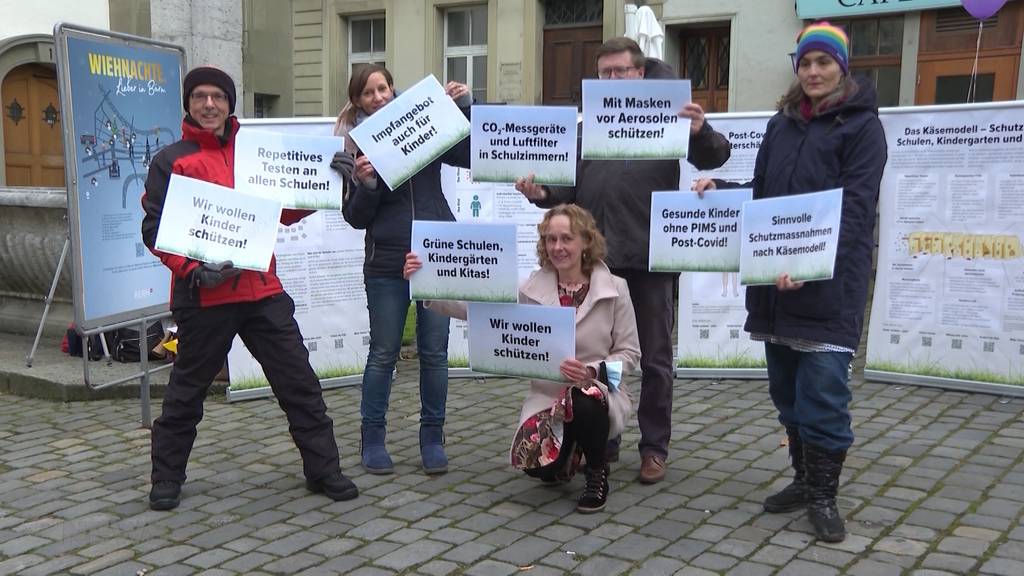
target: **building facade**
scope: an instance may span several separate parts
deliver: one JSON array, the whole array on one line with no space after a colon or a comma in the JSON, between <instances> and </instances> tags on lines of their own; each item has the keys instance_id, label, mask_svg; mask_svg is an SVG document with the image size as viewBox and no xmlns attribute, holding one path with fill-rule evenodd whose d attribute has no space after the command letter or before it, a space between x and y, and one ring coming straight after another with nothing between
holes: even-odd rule
<instances>
[{"instance_id":1,"label":"building facade","mask_svg":"<svg viewBox=\"0 0 1024 576\"><path fill-rule=\"evenodd\" d=\"M0 230L4 231L0 252L0 331L31 332L38 326L42 299L47 293L67 235L63 132L63 113L58 95L53 27L59 21L95 29L115 31L177 43L185 47L187 63L211 63L228 71L240 84L243 79L243 60L252 70L250 85L263 91L266 109L291 116L291 4L276 0L130 0L8 0L3 3L5 18L0 23L0 188ZM72 317L69 266L64 265L45 327L51 333L63 333ZM238 112L252 115L257 101L253 91L239 89ZM243 21L249 22L253 49L247 52L243 45Z\"/></svg>"},{"instance_id":2,"label":"building facade","mask_svg":"<svg viewBox=\"0 0 1024 576\"><path fill-rule=\"evenodd\" d=\"M294 113L298 116L334 115L343 106L348 78L354 68L365 62L385 63L392 72L399 88L407 87L428 74L469 83L479 101L533 104L578 104L580 79L595 76L594 51L605 39L625 33L627 2L620 0L292 0ZM882 105L890 106L966 102L980 24L953 0L647 0L664 29L665 60L693 82L694 97L711 112L770 110L793 78L789 57L800 29L808 20L826 18L845 27L851 38L851 66L855 74L870 76L877 84ZM1024 75L1020 66L1024 33L1024 0L1010 0L997 14L983 23L975 102L1024 98Z\"/></svg>"}]
</instances>

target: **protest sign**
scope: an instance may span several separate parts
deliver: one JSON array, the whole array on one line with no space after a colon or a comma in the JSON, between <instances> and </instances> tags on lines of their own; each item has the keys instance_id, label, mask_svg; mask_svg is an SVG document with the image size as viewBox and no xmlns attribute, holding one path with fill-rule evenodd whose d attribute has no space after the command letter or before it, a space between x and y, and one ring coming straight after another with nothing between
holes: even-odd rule
<instances>
[{"instance_id":1,"label":"protest sign","mask_svg":"<svg viewBox=\"0 0 1024 576\"><path fill-rule=\"evenodd\" d=\"M583 80L583 112L582 159L679 159L687 156L689 138L690 120L677 115L691 99L690 80Z\"/></svg>"},{"instance_id":2,"label":"protest sign","mask_svg":"<svg viewBox=\"0 0 1024 576\"><path fill-rule=\"evenodd\" d=\"M843 192L841 188L825 191L749 201L743 204L740 273L741 285L773 285L780 274L788 273L793 282L832 279L839 232Z\"/></svg>"},{"instance_id":3,"label":"protest sign","mask_svg":"<svg viewBox=\"0 0 1024 576\"><path fill-rule=\"evenodd\" d=\"M470 124L459 108L446 93L435 77L431 75L423 79L365 120L350 132L350 136L369 159L377 173L392 190L396 188L470 134Z\"/></svg>"},{"instance_id":4,"label":"protest sign","mask_svg":"<svg viewBox=\"0 0 1024 576\"><path fill-rule=\"evenodd\" d=\"M468 309L470 367L475 372L558 381L562 380L559 369L560 362L575 355L575 310L570 307L556 307L510 304L470 303Z\"/></svg>"},{"instance_id":5,"label":"protest sign","mask_svg":"<svg viewBox=\"0 0 1024 576\"><path fill-rule=\"evenodd\" d=\"M518 283L516 226L512 224L475 224L451 222L413 221L411 248L422 261L424 267L410 278L410 295L413 300L457 300L514 303L518 301Z\"/></svg>"},{"instance_id":6,"label":"protest sign","mask_svg":"<svg viewBox=\"0 0 1024 576\"><path fill-rule=\"evenodd\" d=\"M268 271L273 253L281 211L280 201L247 195L235 190L172 173L164 205L156 241L156 249L206 262L232 261L235 267L260 271Z\"/></svg>"},{"instance_id":7,"label":"protest sign","mask_svg":"<svg viewBox=\"0 0 1024 576\"><path fill-rule=\"evenodd\" d=\"M575 184L577 136L577 112L575 107L511 106L474 106L472 114L471 155L471 171L474 182L514 183L516 178L534 174L534 181L539 184L570 186Z\"/></svg>"},{"instance_id":8,"label":"protest sign","mask_svg":"<svg viewBox=\"0 0 1024 576\"><path fill-rule=\"evenodd\" d=\"M649 252L649 270L660 272L735 272L739 270L740 252L740 232L739 227L742 203L751 199L753 192L749 189L713 190L706 192L703 199L693 192L656 192L652 194Z\"/></svg>"},{"instance_id":9,"label":"protest sign","mask_svg":"<svg viewBox=\"0 0 1024 576\"><path fill-rule=\"evenodd\" d=\"M245 127L241 129L236 139L235 160L235 188L251 195L280 200L285 208L341 210L342 185L340 175L329 167L334 153L342 148L343 138L307 135L287 134Z\"/></svg>"}]
</instances>

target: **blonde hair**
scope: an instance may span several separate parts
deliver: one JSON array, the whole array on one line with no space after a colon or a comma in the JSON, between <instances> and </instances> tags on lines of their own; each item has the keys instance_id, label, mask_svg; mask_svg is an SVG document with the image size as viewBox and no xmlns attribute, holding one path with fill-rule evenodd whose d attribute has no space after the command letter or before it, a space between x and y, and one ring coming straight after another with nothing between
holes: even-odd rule
<instances>
[{"instance_id":1,"label":"blonde hair","mask_svg":"<svg viewBox=\"0 0 1024 576\"><path fill-rule=\"evenodd\" d=\"M552 218L559 215L568 217L571 232L582 239L584 244L581 256L581 266L584 273L590 274L597 263L603 260L606 254L606 240L599 230L591 213L585 209L573 204L562 204L552 208L545 213L542 220L537 226L539 237L537 244L537 250L538 262L542 268L553 268L546 249L545 238Z\"/></svg>"}]
</instances>

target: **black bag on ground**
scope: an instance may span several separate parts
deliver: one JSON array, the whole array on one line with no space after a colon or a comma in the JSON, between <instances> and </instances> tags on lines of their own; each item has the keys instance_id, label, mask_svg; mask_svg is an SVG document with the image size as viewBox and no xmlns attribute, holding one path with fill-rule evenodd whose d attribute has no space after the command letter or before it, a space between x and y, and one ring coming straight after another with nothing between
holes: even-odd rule
<instances>
[{"instance_id":1,"label":"black bag on ground","mask_svg":"<svg viewBox=\"0 0 1024 576\"><path fill-rule=\"evenodd\" d=\"M136 327L123 327L114 332L114 346L112 352L113 359L123 363L139 362L141 357L139 346L140 342L139 331ZM147 341L145 345L149 360L157 360L161 358L153 354L152 350L160 343L163 337L163 329L160 321L156 321L147 326Z\"/></svg>"},{"instance_id":2,"label":"black bag on ground","mask_svg":"<svg viewBox=\"0 0 1024 576\"><path fill-rule=\"evenodd\" d=\"M68 343L68 352L70 356L77 357L82 357L83 353L83 342L82 338L78 333L74 327L67 329L66 335ZM94 361L101 359L103 356L103 351L99 333L88 337L87 341L88 349L88 359Z\"/></svg>"}]
</instances>

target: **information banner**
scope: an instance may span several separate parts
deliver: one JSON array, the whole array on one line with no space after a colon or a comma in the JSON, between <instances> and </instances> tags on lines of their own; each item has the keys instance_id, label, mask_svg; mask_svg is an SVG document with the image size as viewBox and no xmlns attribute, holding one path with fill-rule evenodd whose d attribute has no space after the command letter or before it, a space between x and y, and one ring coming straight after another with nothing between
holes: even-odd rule
<instances>
[{"instance_id":1,"label":"information banner","mask_svg":"<svg viewBox=\"0 0 1024 576\"><path fill-rule=\"evenodd\" d=\"M679 300L677 324L678 342L676 374L681 377L700 378L765 378L764 344L750 340L743 327L746 318L745 301L745 287L740 285L738 272L708 273L683 273L680 277ZM731 146L731 156L726 164L713 171L682 170L688 177L679 186L686 191L697 178L712 177L744 184L752 179L756 155L771 113L730 113L726 114L710 114L706 117L713 128L727 137ZM684 161L684 168L692 168Z\"/></svg>"},{"instance_id":2,"label":"information banner","mask_svg":"<svg viewBox=\"0 0 1024 576\"><path fill-rule=\"evenodd\" d=\"M330 136L295 135L268 131L247 127L240 130L236 138L235 153L235 188L252 195L279 200L285 208L341 210L342 186L340 175L330 167L334 153L342 149L343 138Z\"/></svg>"},{"instance_id":3,"label":"information banner","mask_svg":"<svg viewBox=\"0 0 1024 576\"><path fill-rule=\"evenodd\" d=\"M311 363L324 388L358 384L364 368L369 346L369 324L363 275L364 249L363 231L353 229L343 219L340 211L319 211L290 226L279 226L276 237L276 271L285 289L295 302L295 317L308 350ZM228 357L230 380L227 397L231 401L268 396L272 394L262 368L237 336ZM331 135L335 118L295 118L291 119L243 120L243 129L263 129L292 134Z\"/></svg>"},{"instance_id":4,"label":"information banner","mask_svg":"<svg viewBox=\"0 0 1024 576\"><path fill-rule=\"evenodd\" d=\"M743 328L746 319L745 300L745 287L739 285L737 272L716 273L682 273L680 281L679 300L677 368L676 375L693 378L715 377L734 378L765 378L764 344L753 340Z\"/></svg>"},{"instance_id":5,"label":"information banner","mask_svg":"<svg viewBox=\"0 0 1024 576\"><path fill-rule=\"evenodd\" d=\"M740 280L743 285L773 285L780 274L787 273L794 282L832 279L838 241L842 207L842 188L827 191L808 193L749 201L743 204L742 217L742 235L740 249Z\"/></svg>"},{"instance_id":6,"label":"information banner","mask_svg":"<svg viewBox=\"0 0 1024 576\"><path fill-rule=\"evenodd\" d=\"M574 186L577 161L577 111L575 107L513 106L474 106L472 114L471 157L472 178L476 182L514 183L517 178L533 174L537 184Z\"/></svg>"},{"instance_id":7,"label":"information banner","mask_svg":"<svg viewBox=\"0 0 1024 576\"><path fill-rule=\"evenodd\" d=\"M158 250L187 257L204 262L220 262L229 260L238 268L267 272L273 255L275 236L282 209L280 201L247 195L233 189L172 173L167 192L155 245Z\"/></svg>"},{"instance_id":8,"label":"information banner","mask_svg":"<svg viewBox=\"0 0 1024 576\"><path fill-rule=\"evenodd\" d=\"M416 220L412 224L411 248L421 258L423 268L410 279L410 292L412 300L451 300L514 303L518 302L518 289L516 229L515 224L441 222Z\"/></svg>"},{"instance_id":9,"label":"information banner","mask_svg":"<svg viewBox=\"0 0 1024 576\"><path fill-rule=\"evenodd\" d=\"M995 104L889 109L882 118L890 153L881 186L879 253L868 337L866 374L874 379L1024 395L1024 227L1024 106L1020 101Z\"/></svg>"},{"instance_id":10,"label":"information banner","mask_svg":"<svg viewBox=\"0 0 1024 576\"><path fill-rule=\"evenodd\" d=\"M446 93L432 74L421 80L388 104L367 118L350 132L350 136L369 159L377 173L392 190L396 188L470 134L470 124L460 109Z\"/></svg>"},{"instance_id":11,"label":"information banner","mask_svg":"<svg viewBox=\"0 0 1024 576\"><path fill-rule=\"evenodd\" d=\"M740 216L743 203L752 199L751 189L708 190L702 199L693 191L670 192L656 192L652 194L649 257L649 270L657 272L738 272L740 262Z\"/></svg>"},{"instance_id":12,"label":"information banner","mask_svg":"<svg viewBox=\"0 0 1024 576\"><path fill-rule=\"evenodd\" d=\"M469 303L468 311L470 366L474 372L557 381L563 380L558 369L562 361L575 356L575 312L574 308L511 304Z\"/></svg>"},{"instance_id":13,"label":"information banner","mask_svg":"<svg viewBox=\"0 0 1024 576\"><path fill-rule=\"evenodd\" d=\"M583 109L582 154L583 159L686 159L689 141L690 119L678 116L678 112L691 100L690 80L602 80L584 79L582 85Z\"/></svg>"},{"instance_id":14,"label":"information banner","mask_svg":"<svg viewBox=\"0 0 1024 576\"><path fill-rule=\"evenodd\" d=\"M533 205L510 184L473 183L470 170L442 165L442 189L456 219L461 222L492 222L515 223L517 231L517 268L520 282L525 280L538 265L537 255L538 225L546 211ZM469 370L468 325L463 320L454 320L450 331L448 351L450 376L474 376Z\"/></svg>"},{"instance_id":15,"label":"information banner","mask_svg":"<svg viewBox=\"0 0 1024 576\"><path fill-rule=\"evenodd\" d=\"M61 110L52 109L53 129L63 130L65 177L67 183L75 323L85 331L167 312L170 295L170 271L144 246L140 230L144 214L140 203L150 162L160 150L178 140L183 113L181 89L184 52L180 47L135 37L60 24L54 29Z\"/></svg>"}]
</instances>

